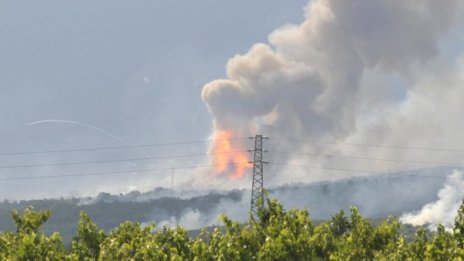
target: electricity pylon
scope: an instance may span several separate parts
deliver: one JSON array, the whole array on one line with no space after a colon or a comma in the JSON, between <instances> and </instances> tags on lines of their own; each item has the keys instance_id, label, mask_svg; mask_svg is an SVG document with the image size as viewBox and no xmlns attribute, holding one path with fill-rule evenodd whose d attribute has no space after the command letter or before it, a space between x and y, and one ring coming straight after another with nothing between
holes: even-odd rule
<instances>
[{"instance_id":1,"label":"electricity pylon","mask_svg":"<svg viewBox=\"0 0 464 261\"><path fill-rule=\"evenodd\" d=\"M264 166L267 162L263 161L263 154L265 151L263 148L263 139L267 139L267 137L263 137L263 135L257 135L254 137L250 137L250 139L254 140L254 149L249 151L253 153L253 161L249 162L253 164L252 190L251 197L251 212L252 218L258 218L258 210L264 206L264 191L263 180Z\"/></svg>"}]
</instances>

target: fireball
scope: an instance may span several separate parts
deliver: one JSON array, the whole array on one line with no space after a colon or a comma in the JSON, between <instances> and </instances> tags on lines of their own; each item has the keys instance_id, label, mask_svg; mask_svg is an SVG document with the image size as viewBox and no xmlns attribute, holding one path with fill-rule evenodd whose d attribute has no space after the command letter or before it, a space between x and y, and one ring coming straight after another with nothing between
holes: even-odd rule
<instances>
[{"instance_id":1,"label":"fireball","mask_svg":"<svg viewBox=\"0 0 464 261\"><path fill-rule=\"evenodd\" d=\"M243 177L246 170L250 169L253 165L249 163L248 154L244 147L241 143L237 142L238 140L234 138L234 134L233 131L227 130L220 130L215 133L210 151L215 167L215 172L218 174L225 173L230 178L235 180Z\"/></svg>"}]
</instances>

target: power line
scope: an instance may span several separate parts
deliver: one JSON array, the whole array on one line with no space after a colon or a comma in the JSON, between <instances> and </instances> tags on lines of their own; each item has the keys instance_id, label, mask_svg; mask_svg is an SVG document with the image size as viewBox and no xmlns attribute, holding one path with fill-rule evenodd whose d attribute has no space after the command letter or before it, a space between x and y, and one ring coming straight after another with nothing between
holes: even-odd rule
<instances>
[{"instance_id":1,"label":"power line","mask_svg":"<svg viewBox=\"0 0 464 261\"><path fill-rule=\"evenodd\" d=\"M185 158L205 156L221 154L230 154L240 152L247 152L244 150L240 151L223 152L211 153L194 154L178 155L161 156L145 157L139 157L124 159L103 160L91 161L79 161L56 163L31 164L25 165L14 165L0 166L0 169L7 169L26 168L39 167L62 166L84 165L97 164L124 162L140 161L162 159L166 159ZM391 162L419 163L426 164L444 164L455 165L459 165L463 164L459 162L448 162L442 161L438 162L430 161L408 160L394 159L386 159L380 158L362 157L342 155L325 154L309 153L298 153L279 151L267 151L270 153L292 155L313 156L320 157L343 158L352 159L369 160Z\"/></svg>"},{"instance_id":2,"label":"power line","mask_svg":"<svg viewBox=\"0 0 464 261\"><path fill-rule=\"evenodd\" d=\"M26 155L37 154L57 153L78 152L92 151L109 150L127 149L136 148L160 147L181 145L198 144L210 142L215 141L221 141L219 140L213 140L209 139L207 140L188 141L182 142L161 143L153 144L131 145L117 146L99 147L87 148L83 148L65 149L33 151L23 152L0 152L0 156ZM229 140L244 140L249 138L234 138Z\"/></svg>"},{"instance_id":3,"label":"power line","mask_svg":"<svg viewBox=\"0 0 464 261\"><path fill-rule=\"evenodd\" d=\"M275 151L269 151L269 153L283 154L292 155L296 155L311 156L320 157L341 158L353 159L368 160L380 161L391 162L399 162L412 163L433 164L441 164L456 165L460 165L463 163L457 162L451 162L427 161L413 160L391 159L378 158L366 157L351 156L343 155L323 154L311 153L295 153L291 152Z\"/></svg>"},{"instance_id":4,"label":"power line","mask_svg":"<svg viewBox=\"0 0 464 261\"><path fill-rule=\"evenodd\" d=\"M141 161L159 159L165 159L184 158L204 156L222 154L229 154L239 152L247 152L245 151L233 151L229 152L221 152L213 153L193 154L181 155L163 156L143 157L139 158L119 159L109 160L87 161L64 162L62 163L50 163L38 164L22 165L18 165L0 166L0 169L6 169L25 168L38 167L61 166L83 165L96 164L113 163L120 162L124 162Z\"/></svg>"},{"instance_id":5,"label":"power line","mask_svg":"<svg viewBox=\"0 0 464 261\"><path fill-rule=\"evenodd\" d=\"M217 164L210 164L208 165L195 165L191 166L175 167L152 169L141 169L129 170L115 171L99 172L83 173L65 174L57 175L35 176L10 177L4 178L0 178L0 181L25 180L43 179L72 177L87 176L113 175L130 173L133 174L137 174L153 172L163 172L184 169L193 169L197 168L214 167L219 165ZM354 173L377 174L387 174L386 172L357 170L351 169L342 168L320 167L305 165L291 164L275 162L268 163L272 165L277 165L293 167L297 167L309 169L315 169L337 171ZM405 174L405 176L413 176L431 178L449 178L445 177L428 175L412 174ZM248 163L247 161L242 163Z\"/></svg>"},{"instance_id":6,"label":"power line","mask_svg":"<svg viewBox=\"0 0 464 261\"><path fill-rule=\"evenodd\" d=\"M278 140L282 140L294 142L306 142L320 144L334 144L352 146L367 147L386 148L393 149L416 150L434 151L457 152L464 152L464 149L444 148L423 147L403 146L391 145L369 144L356 143L336 142L329 142L316 140L304 139L294 139L280 138L274 137L271 139Z\"/></svg>"},{"instance_id":7,"label":"power line","mask_svg":"<svg viewBox=\"0 0 464 261\"><path fill-rule=\"evenodd\" d=\"M130 173L137 174L151 172L156 172L169 171L183 169L190 169L219 166L216 164L212 164L208 165L199 165L179 167L174 168L170 167L171 168L148 169L129 170L117 171L100 172L84 173L67 174L59 175L34 176L11 177L5 178L0 178L0 181L21 180L39 179L60 178L70 177L85 176L111 175L120 174Z\"/></svg>"},{"instance_id":8,"label":"power line","mask_svg":"<svg viewBox=\"0 0 464 261\"><path fill-rule=\"evenodd\" d=\"M346 172L355 173L376 174L388 174L387 172L373 171L369 171L357 170L341 168L321 167L312 166L304 165L292 164L280 163L272 162L271 165L279 165L293 167L299 167L309 169L313 169L328 170ZM404 176L413 176L429 178L439 178L441 179L446 178L450 178L448 174L446 177L440 176L429 175L411 174L404 174Z\"/></svg>"},{"instance_id":9,"label":"power line","mask_svg":"<svg viewBox=\"0 0 464 261\"><path fill-rule=\"evenodd\" d=\"M306 165L290 164L285 163L273 162L272 162L268 164L275 165L281 165L293 167L298 167L310 169L315 169L330 170L346 172L366 173L375 174L385 174L385 172L375 171L370 171L356 170L340 168L323 167L319 167Z\"/></svg>"}]
</instances>

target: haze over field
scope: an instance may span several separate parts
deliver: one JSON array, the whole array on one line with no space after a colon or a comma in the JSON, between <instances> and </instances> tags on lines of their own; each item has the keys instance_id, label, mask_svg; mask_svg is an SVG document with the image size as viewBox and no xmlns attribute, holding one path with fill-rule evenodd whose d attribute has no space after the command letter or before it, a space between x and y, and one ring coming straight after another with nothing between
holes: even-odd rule
<instances>
[{"instance_id":1,"label":"haze over field","mask_svg":"<svg viewBox=\"0 0 464 261\"><path fill-rule=\"evenodd\" d=\"M259 133L270 137L265 141L267 166L265 180L267 186L333 180L442 166L461 168L464 149L464 139L461 135L464 125L464 39L463 2L458 0L361 0L263 1L223 3L207 0L185 3L178 1L118 1L106 2L81 1L71 4L58 1L0 1L0 8L0 165L0 199L17 199L95 195L99 192L147 191L157 187L199 190L249 188L251 165L246 163L251 143L245 138ZM460 172L445 168L450 178L440 191L429 191L439 200L426 206L419 212L407 213L402 220L412 223L440 222L450 218L427 215L431 209L454 210L464 194L461 187L451 187L452 179L463 180Z\"/></svg>"}]
</instances>

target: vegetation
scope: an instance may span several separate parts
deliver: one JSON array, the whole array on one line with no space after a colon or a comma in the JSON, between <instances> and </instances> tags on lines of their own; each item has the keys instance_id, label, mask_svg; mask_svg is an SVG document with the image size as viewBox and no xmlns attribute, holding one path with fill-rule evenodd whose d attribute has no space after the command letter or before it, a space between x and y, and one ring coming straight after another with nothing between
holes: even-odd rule
<instances>
[{"instance_id":1,"label":"vegetation","mask_svg":"<svg viewBox=\"0 0 464 261\"><path fill-rule=\"evenodd\" d=\"M0 231L15 231L15 225L10 216L11 211L15 209L24 209L32 205L35 210L51 210L53 214L45 224L41 228L45 234L51 234L54 232L59 232L66 246L70 245L72 239L76 232L79 219L79 213L83 211L88 214L97 225L102 229L107 232L112 230L121 223L128 220L144 223L151 221L158 222L169 219L172 217L179 219L187 209L194 209L203 212L209 212L223 200L228 200L234 202L239 202L243 194L241 191L233 191L222 194L212 193L193 197L185 199L172 197L163 197L142 201L133 196L141 193L139 192L132 192L123 196L113 195L106 193L101 193L95 198L81 198L28 200L13 202L6 201L0 202ZM81 204L87 200L93 200L94 202L90 204Z\"/></svg>"},{"instance_id":2,"label":"vegetation","mask_svg":"<svg viewBox=\"0 0 464 261\"><path fill-rule=\"evenodd\" d=\"M249 191L241 190L209 192L199 191L181 191L162 188L157 188L152 190L144 192L133 191L129 193L112 195L107 193L101 193L95 197L22 200L6 200L0 201L0 231L15 231L16 227L10 216L11 211L15 209L21 210L29 206L33 206L35 210L51 210L53 214L50 218L40 229L48 236L54 232L59 232L64 242L65 246L69 246L76 232L79 219L79 212L84 211L102 229L108 233L121 223L128 220L143 223L154 222L158 224L164 221L172 220L181 222L185 214L193 210L204 215L208 215L208 220L214 220L221 210L225 208L223 204L240 206L243 197L249 198ZM440 175L449 171L441 168L428 171L420 170L428 175L436 175L436 178L425 179L416 172L404 172L373 177L362 177L326 182L306 184L289 184L269 189L269 196L278 198L287 207L309 208L313 222L317 224L321 220L326 220L342 208L348 213L351 205L358 206L360 212L375 226L384 221L387 216L400 216L404 213L420 209L426 204L437 200L436 193L429 192L441 190L446 177ZM408 237L414 235L416 229L405 226L401 229ZM197 231L191 231L190 236L196 236ZM239 210L246 214L247 208ZM240 222L247 220L246 215ZM198 229L196 226L188 229Z\"/></svg>"},{"instance_id":3,"label":"vegetation","mask_svg":"<svg viewBox=\"0 0 464 261\"><path fill-rule=\"evenodd\" d=\"M454 228L448 231L443 226L439 226L434 234L428 235L424 229L419 229L414 239L408 242L400 231L401 225L397 219L389 219L375 227L359 214L355 207L348 216L342 210L326 222L315 225L311 220L307 211L293 209L286 212L282 205L275 200L268 200L266 209L261 209L257 218L244 225L233 221L223 215L219 217L224 222L224 229L216 228L210 231L203 230L196 238L190 238L186 230L181 227L155 229L155 225L142 226L137 222L126 221L120 224L109 233L105 233L89 218L85 212L81 212L76 234L73 239L70 247L66 248L60 235L56 232L47 237L40 228L51 216L51 211L36 211L31 208L25 208L21 214L16 211L11 212L11 216L16 226L16 232L0 232L0 260L460 260L464 259L464 201L458 212Z\"/></svg>"}]
</instances>

